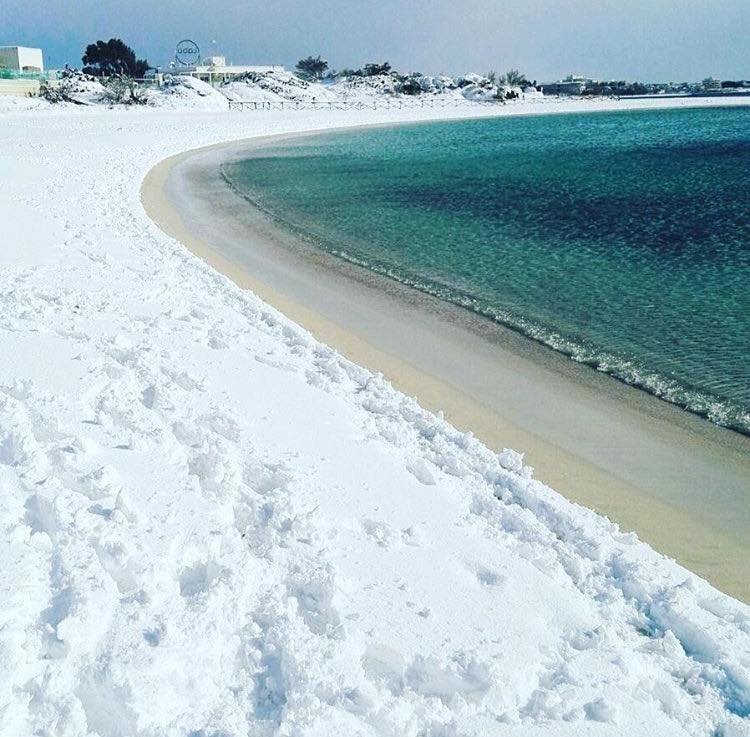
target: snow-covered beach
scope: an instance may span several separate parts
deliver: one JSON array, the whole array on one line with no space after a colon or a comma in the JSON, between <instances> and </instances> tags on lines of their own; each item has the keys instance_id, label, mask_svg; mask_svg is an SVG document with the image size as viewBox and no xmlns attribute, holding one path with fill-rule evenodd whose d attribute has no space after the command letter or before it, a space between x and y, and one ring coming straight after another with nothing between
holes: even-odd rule
<instances>
[{"instance_id":1,"label":"snow-covered beach","mask_svg":"<svg viewBox=\"0 0 750 737\"><path fill-rule=\"evenodd\" d=\"M0 202L5 247L0 252L0 476L4 554L0 590L0 733L81 735L378 734L404 735L575 734L744 735L750 732L750 610L602 518L535 481L513 450L497 454L392 388L383 378L343 358L254 295L239 288L159 230L139 204L142 179L159 161L189 149L257 136L425 118L422 110L240 114L184 110L82 110L39 107L0 115L4 196ZM503 113L544 111L540 102L502 108ZM477 115L477 109L432 110L433 116ZM574 109L625 106L614 102L574 103Z\"/></svg>"},{"instance_id":2,"label":"snow-covered beach","mask_svg":"<svg viewBox=\"0 0 750 737\"><path fill-rule=\"evenodd\" d=\"M161 162L145 178L141 197L147 211L159 226L236 283L257 294L352 361L383 373L396 387L433 411L442 411L453 425L472 432L492 449L521 448L536 476L568 498L600 512L725 591L746 601L750 598L746 562L750 557L745 531L750 527L750 438L724 429L578 363L497 324L306 245L228 186L221 169L228 162L261 152L279 138L273 136L187 152Z\"/></svg>"}]
</instances>

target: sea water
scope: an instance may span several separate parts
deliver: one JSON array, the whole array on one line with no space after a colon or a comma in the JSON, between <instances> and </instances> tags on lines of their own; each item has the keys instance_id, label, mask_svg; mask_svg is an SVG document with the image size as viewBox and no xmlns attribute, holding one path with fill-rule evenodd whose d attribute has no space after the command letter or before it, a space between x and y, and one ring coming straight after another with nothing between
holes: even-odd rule
<instances>
[{"instance_id":1,"label":"sea water","mask_svg":"<svg viewBox=\"0 0 750 737\"><path fill-rule=\"evenodd\" d=\"M252 202L317 247L511 327L580 361L726 426L750 434L750 107L512 117L339 132L280 142L224 167L225 178Z\"/></svg>"}]
</instances>

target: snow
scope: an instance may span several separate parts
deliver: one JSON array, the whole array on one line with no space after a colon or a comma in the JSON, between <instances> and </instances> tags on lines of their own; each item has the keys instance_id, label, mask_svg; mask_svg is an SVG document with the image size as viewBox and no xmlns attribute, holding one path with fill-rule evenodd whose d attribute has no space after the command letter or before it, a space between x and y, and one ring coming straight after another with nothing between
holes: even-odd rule
<instances>
[{"instance_id":1,"label":"snow","mask_svg":"<svg viewBox=\"0 0 750 737\"><path fill-rule=\"evenodd\" d=\"M400 91L404 80L392 74L382 74L367 76L356 75L317 82L306 81L287 71L273 71L264 73L250 74L246 78L221 85L218 89L230 99L252 102L322 102L359 102L367 104L385 98L410 98L414 96ZM411 75L405 78L419 87L420 95L460 101L464 99L478 101L495 100L498 93L498 87L481 75L471 74L456 80L443 76Z\"/></svg>"},{"instance_id":2,"label":"snow","mask_svg":"<svg viewBox=\"0 0 750 737\"><path fill-rule=\"evenodd\" d=\"M396 81L393 76L384 74L365 77L355 76L343 79L335 83L332 87L340 98L348 100L362 98L368 99L374 96L387 95L394 95L396 91Z\"/></svg>"},{"instance_id":3,"label":"snow","mask_svg":"<svg viewBox=\"0 0 750 737\"><path fill-rule=\"evenodd\" d=\"M107 89L100 80L95 77L75 71L66 71L57 88L52 88L52 92L59 93L65 97L63 104L76 104L83 105L106 104L110 102Z\"/></svg>"},{"instance_id":4,"label":"snow","mask_svg":"<svg viewBox=\"0 0 750 737\"><path fill-rule=\"evenodd\" d=\"M7 103L0 115L3 243L0 253L0 641L0 735L401 735L750 735L750 610L590 511L569 502L537 481L514 450L496 454L394 390L383 378L347 361L250 293L241 291L158 230L138 203L144 173L166 156L203 145L257 135L418 118L417 110L315 113L240 113L40 106L25 112ZM463 108L434 115L477 115Z\"/></svg>"},{"instance_id":5,"label":"snow","mask_svg":"<svg viewBox=\"0 0 750 737\"><path fill-rule=\"evenodd\" d=\"M148 104L155 107L183 110L187 108L195 110L216 111L226 110L228 106L227 97L209 84L198 79L186 76L168 76L162 88L149 90Z\"/></svg>"},{"instance_id":6,"label":"snow","mask_svg":"<svg viewBox=\"0 0 750 737\"><path fill-rule=\"evenodd\" d=\"M283 103L338 102L371 104L385 98L409 99L414 96L401 91L402 79L392 74L345 77L320 81L307 81L288 70L249 73L232 81L214 86L195 78L181 75L165 75L163 86L136 87L143 92L142 102L147 105L167 109L191 109L209 111L227 110L228 100L264 103ZM498 88L482 75L470 74L456 80L443 76L410 75L407 80L418 87L420 96L438 97L447 100L487 101L496 99ZM64 98L54 103L61 106L88 106L121 104L111 90L97 78L74 70L66 70L62 79L51 88L51 94ZM541 95L531 88L527 94L531 97ZM15 98L14 107L18 108L20 98ZM45 100L40 100L36 106L48 104ZM35 107L31 102L20 107ZM519 88L514 88L520 95L523 91Z\"/></svg>"},{"instance_id":7,"label":"snow","mask_svg":"<svg viewBox=\"0 0 750 737\"><path fill-rule=\"evenodd\" d=\"M221 93L231 100L255 102L289 102L332 101L338 99L337 95L320 82L309 82L287 71L279 70L262 73L249 74L246 78L226 83L220 86Z\"/></svg>"}]
</instances>

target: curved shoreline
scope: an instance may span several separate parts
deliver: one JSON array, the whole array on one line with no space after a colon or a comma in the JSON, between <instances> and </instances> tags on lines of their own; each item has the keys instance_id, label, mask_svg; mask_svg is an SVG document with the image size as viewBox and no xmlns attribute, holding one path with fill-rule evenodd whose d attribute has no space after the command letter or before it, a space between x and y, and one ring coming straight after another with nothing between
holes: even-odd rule
<instances>
[{"instance_id":1,"label":"curved shoreline","mask_svg":"<svg viewBox=\"0 0 750 737\"><path fill-rule=\"evenodd\" d=\"M307 252L227 186L219 172L219 164L267 141L268 137L192 150L162 161L145 177L140 194L146 211L159 227L242 287L248 288L352 360L384 373L394 385L433 411L443 410L453 425L470 430L494 450L509 446L524 451L538 478L569 498L605 514L728 593L748 602L750 590L744 563L750 556L746 533L750 526L750 441L640 391L613 380L487 320L457 320L454 307L324 254Z\"/></svg>"},{"instance_id":2,"label":"curved shoreline","mask_svg":"<svg viewBox=\"0 0 750 737\"><path fill-rule=\"evenodd\" d=\"M345 260L354 267L398 282L407 287L457 306L512 330L573 360L603 373L618 381L646 392L661 400L672 404L731 431L750 437L750 416L740 407L729 400L720 398L709 391L688 383L682 383L650 368L641 366L633 368L631 359L599 347L592 351L583 342L530 319L505 313L467 292L461 292L440 282L417 276L397 273L384 263L362 260L343 251L330 249L321 244L320 249L312 245L311 251L323 250L337 259ZM262 206L235 184L222 165L219 170L228 187L275 223L292 232L299 244L310 239L298 228Z\"/></svg>"}]
</instances>

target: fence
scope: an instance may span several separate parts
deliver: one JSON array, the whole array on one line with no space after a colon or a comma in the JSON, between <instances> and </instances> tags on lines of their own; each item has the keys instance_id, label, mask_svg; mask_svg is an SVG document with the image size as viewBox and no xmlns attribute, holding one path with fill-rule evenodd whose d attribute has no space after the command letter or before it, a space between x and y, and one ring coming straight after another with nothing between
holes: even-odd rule
<instances>
[{"instance_id":1,"label":"fence","mask_svg":"<svg viewBox=\"0 0 750 737\"><path fill-rule=\"evenodd\" d=\"M369 101L355 100L323 101L244 101L228 100L230 110L367 110L413 108L448 108L479 105L500 105L505 103L501 100L470 100L463 98L440 99L436 98L385 98Z\"/></svg>"},{"instance_id":2,"label":"fence","mask_svg":"<svg viewBox=\"0 0 750 737\"><path fill-rule=\"evenodd\" d=\"M29 80L42 81L56 78L56 72L41 72L21 71L4 67L0 67L0 80Z\"/></svg>"}]
</instances>

